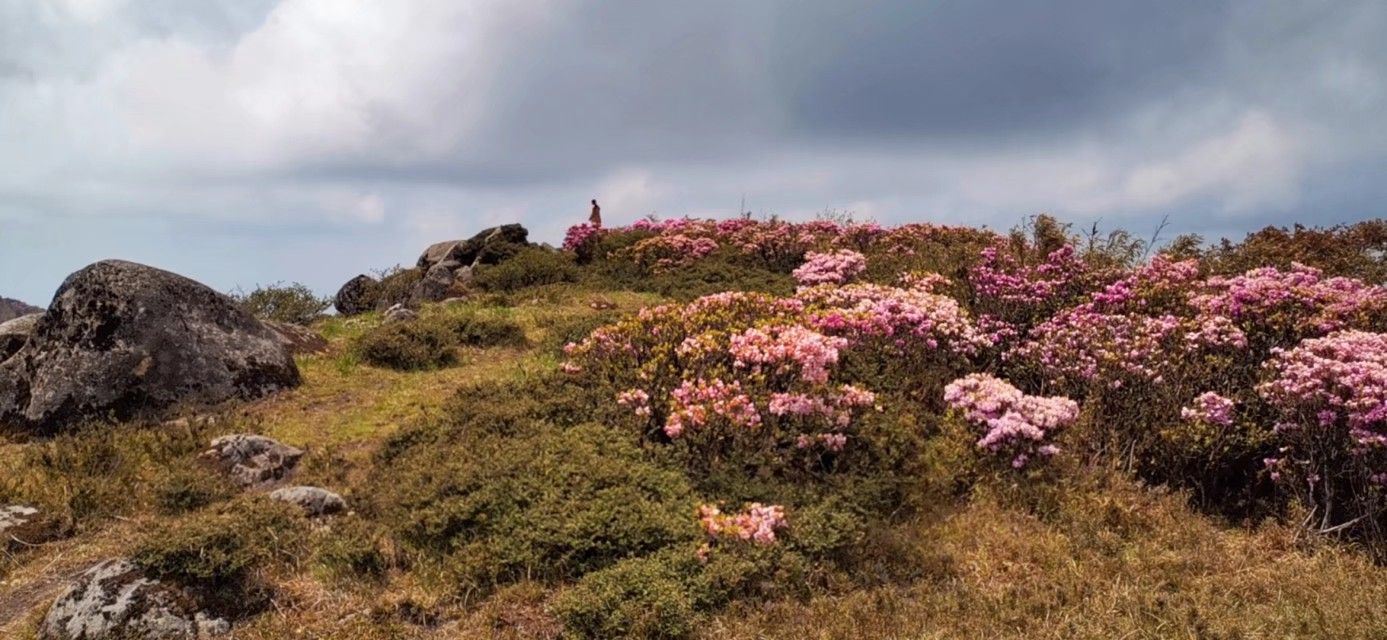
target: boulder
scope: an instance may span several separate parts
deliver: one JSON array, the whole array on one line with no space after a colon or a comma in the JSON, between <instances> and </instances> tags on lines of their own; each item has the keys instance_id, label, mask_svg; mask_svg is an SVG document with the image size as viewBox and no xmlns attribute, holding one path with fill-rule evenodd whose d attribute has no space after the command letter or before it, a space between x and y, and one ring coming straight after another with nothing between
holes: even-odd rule
<instances>
[{"instance_id":1,"label":"boulder","mask_svg":"<svg viewBox=\"0 0 1387 640\"><path fill-rule=\"evenodd\" d=\"M451 292L455 279L454 270L461 268L461 264L451 261L443 261L430 267L424 276L414 287L410 295L409 304L415 306L428 302L437 302L446 299Z\"/></svg>"},{"instance_id":2,"label":"boulder","mask_svg":"<svg viewBox=\"0 0 1387 640\"><path fill-rule=\"evenodd\" d=\"M261 321L275 333L282 346L290 353L294 355L308 355L322 353L328 350L329 344L325 338L310 328L295 324L273 321Z\"/></svg>"},{"instance_id":3,"label":"boulder","mask_svg":"<svg viewBox=\"0 0 1387 640\"><path fill-rule=\"evenodd\" d=\"M30 305L18 300L0 297L0 323L5 322L23 316L37 313L41 313L43 309Z\"/></svg>"},{"instance_id":4,"label":"boulder","mask_svg":"<svg viewBox=\"0 0 1387 640\"><path fill-rule=\"evenodd\" d=\"M10 356L18 352L33 332L43 313L34 313L9 320L0 323L0 363Z\"/></svg>"},{"instance_id":5,"label":"boulder","mask_svg":"<svg viewBox=\"0 0 1387 640\"><path fill-rule=\"evenodd\" d=\"M109 259L89 266L67 277L21 350L0 364L0 426L36 433L52 433L85 420L156 419L189 407L206 406L234 399L254 399L301 383L295 363L274 332L226 296L185 277L148 266Z\"/></svg>"},{"instance_id":6,"label":"boulder","mask_svg":"<svg viewBox=\"0 0 1387 640\"><path fill-rule=\"evenodd\" d=\"M304 454L303 450L286 445L267 437L254 434L234 434L219 437L211 441L210 449L199 455L202 459L211 462L243 487L261 486L274 483L289 477Z\"/></svg>"},{"instance_id":7,"label":"boulder","mask_svg":"<svg viewBox=\"0 0 1387 640\"><path fill-rule=\"evenodd\" d=\"M384 323L389 324L414 320L418 318L418 313L402 305L397 304L386 311L384 315Z\"/></svg>"},{"instance_id":8,"label":"boulder","mask_svg":"<svg viewBox=\"0 0 1387 640\"><path fill-rule=\"evenodd\" d=\"M466 240L449 241L435 244L426 249L417 262L417 266L426 272L437 263L448 261L454 261L463 266L473 266L479 264L495 264L513 255L521 249L529 245L527 229L520 224L509 224L486 229Z\"/></svg>"},{"instance_id":9,"label":"boulder","mask_svg":"<svg viewBox=\"0 0 1387 640\"><path fill-rule=\"evenodd\" d=\"M340 288L334 298L334 306L339 314L346 316L356 315L374 310L378 296L379 282L372 277L362 274L351 279Z\"/></svg>"},{"instance_id":10,"label":"boulder","mask_svg":"<svg viewBox=\"0 0 1387 640\"><path fill-rule=\"evenodd\" d=\"M310 517L316 517L333 514L345 510L346 504L340 495L322 488L309 486L294 486L277 489L268 495L271 499L296 505L303 509L306 515Z\"/></svg>"},{"instance_id":11,"label":"boulder","mask_svg":"<svg viewBox=\"0 0 1387 640\"><path fill-rule=\"evenodd\" d=\"M36 637L40 640L93 640L133 638L190 640L224 634L230 631L230 623L199 610L197 599L183 589L149 577L136 564L124 559L112 559L101 563L82 573L74 584L54 602L41 624Z\"/></svg>"}]
</instances>

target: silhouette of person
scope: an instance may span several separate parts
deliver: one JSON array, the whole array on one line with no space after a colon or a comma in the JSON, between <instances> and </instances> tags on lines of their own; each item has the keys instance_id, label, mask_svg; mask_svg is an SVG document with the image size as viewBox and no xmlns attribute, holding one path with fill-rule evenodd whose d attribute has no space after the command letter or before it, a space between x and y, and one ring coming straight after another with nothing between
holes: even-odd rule
<instances>
[{"instance_id":1,"label":"silhouette of person","mask_svg":"<svg viewBox=\"0 0 1387 640\"><path fill-rule=\"evenodd\" d=\"M600 207L595 199L591 200L592 207L589 219L589 223L597 227L601 227L602 223L600 211L601 211Z\"/></svg>"}]
</instances>

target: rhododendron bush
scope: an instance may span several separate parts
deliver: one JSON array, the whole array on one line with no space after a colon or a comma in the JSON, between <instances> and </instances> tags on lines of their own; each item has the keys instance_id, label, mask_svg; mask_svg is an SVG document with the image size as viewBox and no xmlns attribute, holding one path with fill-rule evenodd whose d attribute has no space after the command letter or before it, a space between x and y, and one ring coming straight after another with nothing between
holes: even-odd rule
<instances>
[{"instance_id":1,"label":"rhododendron bush","mask_svg":"<svg viewBox=\"0 0 1387 640\"><path fill-rule=\"evenodd\" d=\"M1385 288L1298 264L1211 275L1206 261L1159 255L1139 263L1081 246L1053 221L1037 221L1033 237L936 226L679 219L608 229L574 228L565 247L578 252L611 242L603 261L624 261L649 273L674 272L717 259L792 274L796 290L779 295L731 291L646 309L567 347L564 371L606 389L647 441L678 453L691 473L818 480L838 473L907 474L913 447L888 443L904 431L879 431L880 424L914 425L916 439L935 437L946 411L972 434L973 456L1015 469L1029 469L1061 453L1056 437L1068 432L1064 449L1087 459L1109 456L1150 481L1188 488L1201 506L1244 514L1275 508L1273 477L1284 487L1316 487L1320 494L1298 490L1316 509L1366 491L1338 487L1350 467L1365 486L1387 480L1386 436L1376 367L1386 354L1376 331L1384 330ZM709 498L769 501L772 497L750 491ZM887 449L897 453L888 465L875 457ZM729 481L709 481L708 486L751 486Z\"/></svg>"}]
</instances>

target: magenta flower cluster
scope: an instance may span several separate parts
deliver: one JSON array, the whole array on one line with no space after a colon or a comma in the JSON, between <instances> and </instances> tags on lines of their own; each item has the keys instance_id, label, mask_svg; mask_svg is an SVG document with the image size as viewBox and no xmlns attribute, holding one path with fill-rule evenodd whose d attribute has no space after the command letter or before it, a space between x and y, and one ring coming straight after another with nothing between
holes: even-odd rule
<instances>
[{"instance_id":1,"label":"magenta flower cluster","mask_svg":"<svg viewBox=\"0 0 1387 640\"><path fill-rule=\"evenodd\" d=\"M1258 391L1280 413L1281 421L1275 428L1290 457L1313 458L1318 454L1310 449L1337 438L1347 438L1356 454L1380 453L1387 444L1387 334L1351 330L1334 333L1322 338L1308 339L1293 349L1276 351L1266 365L1271 378L1259 386ZM1387 468L1376 468L1375 473L1384 473Z\"/></svg>"},{"instance_id":2,"label":"magenta flower cluster","mask_svg":"<svg viewBox=\"0 0 1387 640\"><path fill-rule=\"evenodd\" d=\"M1367 311L1382 309L1387 300L1387 288L1344 277L1325 278L1320 270L1297 264L1288 270L1269 267L1255 269L1234 277L1213 277L1201 284L1204 292L1192 297L1191 303L1205 315L1227 317L1247 330L1254 328L1272 332L1293 332L1300 335L1316 336L1347 327Z\"/></svg>"},{"instance_id":3,"label":"magenta flower cluster","mask_svg":"<svg viewBox=\"0 0 1387 640\"><path fill-rule=\"evenodd\" d=\"M1003 241L993 246L983 249L980 262L971 270L970 280L978 296L1006 303L1032 305L1044 303L1077 284L1088 272L1086 265L1077 256L1072 247L1066 246L1052 252L1039 264L1023 264Z\"/></svg>"},{"instance_id":4,"label":"magenta flower cluster","mask_svg":"<svg viewBox=\"0 0 1387 640\"><path fill-rule=\"evenodd\" d=\"M1040 397L1025 394L1007 382L987 374L970 374L947 385L944 394L946 404L959 412L968 421L985 430L976 445L980 448L1007 459L1013 468L1022 469L1038 458L1049 458L1060 451L1052 442L1053 434L1074 422L1079 412L1077 403L1065 397Z\"/></svg>"}]
</instances>

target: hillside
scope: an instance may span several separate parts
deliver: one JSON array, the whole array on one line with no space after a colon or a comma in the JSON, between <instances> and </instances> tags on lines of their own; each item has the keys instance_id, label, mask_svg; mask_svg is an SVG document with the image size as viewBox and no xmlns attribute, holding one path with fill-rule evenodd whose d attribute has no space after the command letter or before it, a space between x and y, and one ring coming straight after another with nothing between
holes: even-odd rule
<instances>
[{"instance_id":1,"label":"hillside","mask_svg":"<svg viewBox=\"0 0 1387 640\"><path fill-rule=\"evenodd\" d=\"M323 317L310 291L266 290L240 300L269 319L303 322L325 342L294 347L299 381L248 398L54 426L0 424L0 510L0 537L0 638L61 637L49 609L86 570L123 557L142 598L197 616L198 629L244 638L1387 638L1387 580L1382 487L1387 469L1387 222L1326 229L1270 229L1212 246L1182 237L1155 249L1124 233L1081 236L1043 215L1009 234L957 226L671 220L611 229L574 226L560 251L492 233L428 248L414 267L351 282L336 298L341 315ZM267 436L288 452L219 466L213 439L233 433ZM341 497L344 507L304 511L266 496L289 485L322 488ZM282 465L248 483L238 476L267 461Z\"/></svg>"}]
</instances>

